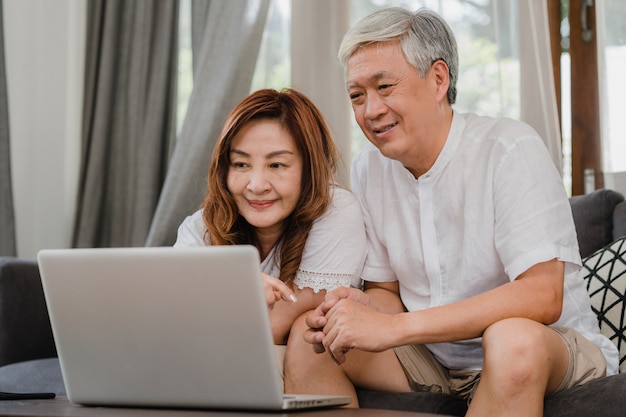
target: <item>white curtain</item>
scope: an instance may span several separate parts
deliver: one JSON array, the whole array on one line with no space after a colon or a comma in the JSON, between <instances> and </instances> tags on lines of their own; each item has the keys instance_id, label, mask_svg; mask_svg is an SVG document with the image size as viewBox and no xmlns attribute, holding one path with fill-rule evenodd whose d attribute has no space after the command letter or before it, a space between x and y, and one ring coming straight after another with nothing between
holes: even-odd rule
<instances>
[{"instance_id":1,"label":"white curtain","mask_svg":"<svg viewBox=\"0 0 626 417\"><path fill-rule=\"evenodd\" d=\"M90 0L87 9L87 26L81 172L78 190L73 247L90 247L141 246L145 241L158 200L167 167L167 157L175 126L174 119L176 98L178 19L178 0L163 0L156 2L129 2L121 0Z\"/></svg>"},{"instance_id":2,"label":"white curtain","mask_svg":"<svg viewBox=\"0 0 626 417\"><path fill-rule=\"evenodd\" d=\"M10 149L17 256L21 258L35 259L38 250L45 248L66 247L71 246L80 160L80 145L82 117L86 17L87 1L61 0L52 1L42 0L2 0L4 45L11 141Z\"/></svg>"},{"instance_id":3,"label":"white curtain","mask_svg":"<svg viewBox=\"0 0 626 417\"><path fill-rule=\"evenodd\" d=\"M535 128L544 140L556 167L562 174L562 160L561 135L552 65L548 16L548 10L544 0L523 0L519 2L520 30L526 36L519 36L520 42L520 61L521 119Z\"/></svg>"},{"instance_id":4,"label":"white curtain","mask_svg":"<svg viewBox=\"0 0 626 417\"><path fill-rule=\"evenodd\" d=\"M175 243L177 228L186 216L191 214L199 208L206 190L206 178L213 147L228 113L249 91L269 6L269 0L239 0L202 2L197 3L194 12L198 14L194 19L194 25L204 23L201 37L197 39L196 49L200 53L194 59L194 86L185 118L168 169L167 174L146 242L146 246L167 246ZM197 17L204 17L204 22Z\"/></svg>"},{"instance_id":5,"label":"white curtain","mask_svg":"<svg viewBox=\"0 0 626 417\"><path fill-rule=\"evenodd\" d=\"M345 88L343 70L336 58L338 49L342 39L350 24L350 1L319 0L315 1L292 1L292 12L291 49L292 74L291 85L309 96L325 116L337 142L341 154L342 160L338 167L337 178L342 185L349 186L349 167L351 160L351 121L352 113Z\"/></svg>"},{"instance_id":6,"label":"white curtain","mask_svg":"<svg viewBox=\"0 0 626 417\"><path fill-rule=\"evenodd\" d=\"M16 256L15 224L12 187L11 171L9 127L8 106L4 50L3 19L3 11L2 4L0 1L0 195L2 196L0 200L0 256Z\"/></svg>"},{"instance_id":7,"label":"white curtain","mask_svg":"<svg viewBox=\"0 0 626 417\"><path fill-rule=\"evenodd\" d=\"M594 38L597 43L600 105L601 123L602 157L602 166L605 187L626 194L626 119L623 115L623 98L626 91L626 82L624 76L626 69L626 28L620 25L620 17L621 0L596 1L596 18Z\"/></svg>"}]
</instances>

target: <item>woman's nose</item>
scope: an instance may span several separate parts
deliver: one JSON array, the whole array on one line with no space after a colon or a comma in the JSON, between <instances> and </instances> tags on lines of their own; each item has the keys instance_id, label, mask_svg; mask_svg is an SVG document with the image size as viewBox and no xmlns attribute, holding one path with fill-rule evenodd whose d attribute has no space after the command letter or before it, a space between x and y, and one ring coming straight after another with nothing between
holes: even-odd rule
<instances>
[{"instance_id":1,"label":"woman's nose","mask_svg":"<svg viewBox=\"0 0 626 417\"><path fill-rule=\"evenodd\" d=\"M256 194L260 194L265 192L270 189L269 183L266 176L264 172L259 170L255 170L250 173L250 177L249 179L247 188L251 191Z\"/></svg>"}]
</instances>

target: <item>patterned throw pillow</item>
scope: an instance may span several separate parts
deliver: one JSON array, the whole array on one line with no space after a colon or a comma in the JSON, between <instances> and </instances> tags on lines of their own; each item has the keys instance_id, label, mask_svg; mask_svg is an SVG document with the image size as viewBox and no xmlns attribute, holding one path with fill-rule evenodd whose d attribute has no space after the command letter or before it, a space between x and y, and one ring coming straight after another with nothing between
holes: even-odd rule
<instances>
[{"instance_id":1,"label":"patterned throw pillow","mask_svg":"<svg viewBox=\"0 0 626 417\"><path fill-rule=\"evenodd\" d=\"M617 240L584 259L581 273L586 282L591 299L592 308L598 317L601 332L618 346L620 361L620 373L626 373L626 336L624 332L626 328L625 308L626 284L626 236Z\"/></svg>"}]
</instances>

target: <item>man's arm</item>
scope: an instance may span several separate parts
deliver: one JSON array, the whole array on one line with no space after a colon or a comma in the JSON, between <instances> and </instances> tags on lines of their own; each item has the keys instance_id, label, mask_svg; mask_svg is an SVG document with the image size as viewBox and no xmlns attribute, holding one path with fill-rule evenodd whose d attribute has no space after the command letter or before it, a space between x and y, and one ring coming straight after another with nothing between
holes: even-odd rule
<instances>
[{"instance_id":1,"label":"man's arm","mask_svg":"<svg viewBox=\"0 0 626 417\"><path fill-rule=\"evenodd\" d=\"M347 297L340 297L327 309L323 318L317 317L309 323L311 327L323 328L323 332L308 332L304 338L311 343L321 343L338 364L345 362L345 354L351 349L359 349L367 351L380 351L406 344L419 344L458 341L479 337L491 325L506 318L519 317L531 319L544 324L550 324L558 320L561 314L564 277L564 263L555 259L533 266L511 282L481 294L452 304L411 312L391 314L381 312ZM385 296L379 294L372 303L381 303ZM398 309L396 304L389 309ZM322 322L322 326L314 325Z\"/></svg>"},{"instance_id":2,"label":"man's arm","mask_svg":"<svg viewBox=\"0 0 626 417\"><path fill-rule=\"evenodd\" d=\"M399 292L399 284L397 281L393 282L373 282L365 281L364 286L364 291L369 297L373 306L379 311L385 313L392 314L405 312L406 310L401 300Z\"/></svg>"},{"instance_id":3,"label":"man's arm","mask_svg":"<svg viewBox=\"0 0 626 417\"><path fill-rule=\"evenodd\" d=\"M479 337L491 325L503 319L517 317L530 319L548 325L557 321L561 315L564 281L564 263L554 259L553 260L537 264L530 268L513 281L489 291L461 301L447 305L404 314L398 319L397 329L401 334L396 341L397 345L445 342L469 339Z\"/></svg>"}]
</instances>

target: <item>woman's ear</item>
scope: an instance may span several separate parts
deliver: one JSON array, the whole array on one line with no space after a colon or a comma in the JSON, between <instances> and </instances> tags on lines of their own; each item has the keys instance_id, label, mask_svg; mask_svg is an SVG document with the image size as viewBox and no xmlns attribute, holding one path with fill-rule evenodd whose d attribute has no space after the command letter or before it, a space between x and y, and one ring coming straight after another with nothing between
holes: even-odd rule
<instances>
[{"instance_id":1,"label":"woman's ear","mask_svg":"<svg viewBox=\"0 0 626 417\"><path fill-rule=\"evenodd\" d=\"M450 84L449 69L446 63L441 59L439 59L432 64L431 71L433 77L434 77L437 87L437 91L436 95L439 100L447 99L447 94Z\"/></svg>"}]
</instances>

